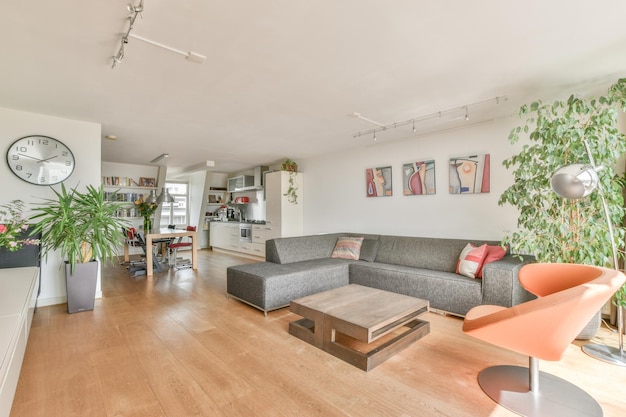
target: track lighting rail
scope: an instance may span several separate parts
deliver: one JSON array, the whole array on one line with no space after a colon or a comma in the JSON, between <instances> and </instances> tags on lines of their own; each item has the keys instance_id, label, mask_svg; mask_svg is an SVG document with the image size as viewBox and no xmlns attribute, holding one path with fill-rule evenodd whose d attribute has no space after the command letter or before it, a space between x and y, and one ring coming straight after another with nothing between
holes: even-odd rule
<instances>
[{"instance_id":1,"label":"track lighting rail","mask_svg":"<svg viewBox=\"0 0 626 417\"><path fill-rule=\"evenodd\" d=\"M357 132L353 134L353 138L358 138L365 135L372 135L375 141L376 139L376 133L408 125L412 125L412 131L416 133L416 124L433 119L441 118L448 115L464 112L464 119L469 122L470 116L470 111L471 107L492 103L499 105L507 100L507 96L498 96L496 97L476 102L462 106L440 111L433 113L390 124L384 125L374 122L372 122L381 126L371 129ZM361 116L357 113L352 113L359 116L353 116L364 120L371 121Z\"/></svg>"}]
</instances>

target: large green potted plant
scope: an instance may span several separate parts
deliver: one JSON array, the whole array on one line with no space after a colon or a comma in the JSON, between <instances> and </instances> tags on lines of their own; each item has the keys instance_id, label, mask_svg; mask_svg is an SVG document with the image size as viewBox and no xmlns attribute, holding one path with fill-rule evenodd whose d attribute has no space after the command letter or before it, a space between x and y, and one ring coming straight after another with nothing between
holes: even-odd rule
<instances>
[{"instance_id":1,"label":"large green potted plant","mask_svg":"<svg viewBox=\"0 0 626 417\"><path fill-rule=\"evenodd\" d=\"M68 307L68 312L72 313L80 311L93 310L97 280L98 265L97 260L104 262L111 261L116 257L124 239L123 228L128 226L126 221L115 216L117 208L116 204L107 200L102 185L98 188L87 186L85 192L78 192L76 188L69 190L62 183L60 192L51 187L56 196L56 199L44 199L43 203L33 208L34 215L30 219L36 221L34 232L41 232L41 248L46 257L50 252L59 251L66 263L66 276Z\"/></svg>"},{"instance_id":2,"label":"large green potted plant","mask_svg":"<svg viewBox=\"0 0 626 417\"><path fill-rule=\"evenodd\" d=\"M514 182L500 197L499 205L510 204L519 209L518 229L505 237L505 243L510 244L517 253L534 254L539 262L567 262L612 267L612 254L608 226L605 218L600 194L596 191L584 199L568 200L560 197L552 191L550 183L551 177L558 168L575 163L590 164L585 145L586 140L596 165L605 167L599 174L615 233L614 239L618 249L623 252L625 231L622 225L625 212L621 185L615 167L618 160L626 151L626 139L617 126L617 110L626 111L626 79L621 79L611 86L606 95L596 98L584 98L573 95L566 101L555 101L551 103L536 102L522 106L519 113L526 121L510 131L509 142L515 143L523 136L527 135L531 143L524 146L521 152L503 162L504 166L513 170ZM578 338L585 339L593 336L600 325L600 313L595 321Z\"/></svg>"}]
</instances>

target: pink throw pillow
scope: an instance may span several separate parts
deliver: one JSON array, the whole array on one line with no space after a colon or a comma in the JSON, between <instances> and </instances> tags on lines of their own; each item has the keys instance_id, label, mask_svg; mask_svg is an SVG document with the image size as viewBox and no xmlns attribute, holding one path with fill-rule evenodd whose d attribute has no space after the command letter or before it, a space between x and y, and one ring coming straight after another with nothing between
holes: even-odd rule
<instances>
[{"instance_id":1,"label":"pink throw pillow","mask_svg":"<svg viewBox=\"0 0 626 417\"><path fill-rule=\"evenodd\" d=\"M482 274L484 266L492 262L500 260L504 257L506 253L506 249L501 246L493 246L487 245L487 254L481 266L477 272L476 277L482 278Z\"/></svg>"},{"instance_id":2,"label":"pink throw pillow","mask_svg":"<svg viewBox=\"0 0 626 417\"><path fill-rule=\"evenodd\" d=\"M487 245L485 244L478 247L468 243L460 254L456 269L456 273L470 278L476 278L478 272L481 268L484 260L487 254Z\"/></svg>"},{"instance_id":3,"label":"pink throw pillow","mask_svg":"<svg viewBox=\"0 0 626 417\"><path fill-rule=\"evenodd\" d=\"M337 241L333 251L330 258L339 258L346 259L359 260L362 243L364 239L363 237L339 237Z\"/></svg>"}]
</instances>

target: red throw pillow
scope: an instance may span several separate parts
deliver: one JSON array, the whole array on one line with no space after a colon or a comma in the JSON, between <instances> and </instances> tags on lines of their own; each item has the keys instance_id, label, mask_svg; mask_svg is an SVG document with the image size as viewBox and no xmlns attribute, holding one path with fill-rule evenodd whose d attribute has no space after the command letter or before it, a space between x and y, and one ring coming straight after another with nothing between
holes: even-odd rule
<instances>
[{"instance_id":1,"label":"red throw pillow","mask_svg":"<svg viewBox=\"0 0 626 417\"><path fill-rule=\"evenodd\" d=\"M484 260L487 254L487 245L485 244L478 247L468 243L460 254L456 269L456 273L471 278L477 278L477 273L481 268Z\"/></svg>"},{"instance_id":2,"label":"red throw pillow","mask_svg":"<svg viewBox=\"0 0 626 417\"><path fill-rule=\"evenodd\" d=\"M481 266L477 272L476 277L482 278L482 273L484 266L492 262L500 260L504 257L506 253L506 249L501 246L491 246L487 245L487 254Z\"/></svg>"}]
</instances>

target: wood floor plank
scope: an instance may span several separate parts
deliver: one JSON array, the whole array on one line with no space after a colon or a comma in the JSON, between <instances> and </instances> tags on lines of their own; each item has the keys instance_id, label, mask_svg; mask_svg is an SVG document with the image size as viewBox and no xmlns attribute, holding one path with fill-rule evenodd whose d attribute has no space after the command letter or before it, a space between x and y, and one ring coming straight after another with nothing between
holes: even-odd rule
<instances>
[{"instance_id":1,"label":"wood floor plank","mask_svg":"<svg viewBox=\"0 0 626 417\"><path fill-rule=\"evenodd\" d=\"M427 417L510 417L514 414L497 405L482 392L476 380L478 372L487 366L499 364L527 365L527 358L466 336L461 331L462 319L429 313L423 317L431 323L431 333L366 373L288 334L289 322L300 318L285 309L270 312L268 316L245 304L226 297L226 267L255 261L227 254L200 251L199 270L166 271L151 277L132 278L120 263L103 267L103 298L97 300L95 311L68 315L65 305L40 308L34 318L11 417L67 416L112 417L240 416ZM561 362L541 362L541 369L577 384L600 402L607 417L626 416L626 369L603 363L584 354L578 342L569 346ZM614 344L618 337L613 333L601 329L598 340Z\"/></svg>"},{"instance_id":2,"label":"wood floor plank","mask_svg":"<svg viewBox=\"0 0 626 417\"><path fill-rule=\"evenodd\" d=\"M168 417L210 416L225 416L216 404L211 400L194 379L180 364L154 332L151 331L150 326L144 323L134 323L120 327L120 329L134 356L137 360L160 404Z\"/></svg>"},{"instance_id":3,"label":"wood floor plank","mask_svg":"<svg viewBox=\"0 0 626 417\"><path fill-rule=\"evenodd\" d=\"M141 371L136 359L125 345L98 350L90 355L90 361L94 368L101 392L104 407L108 416L131 417L158 417L166 415L162 409L147 380L145 374Z\"/></svg>"}]
</instances>

